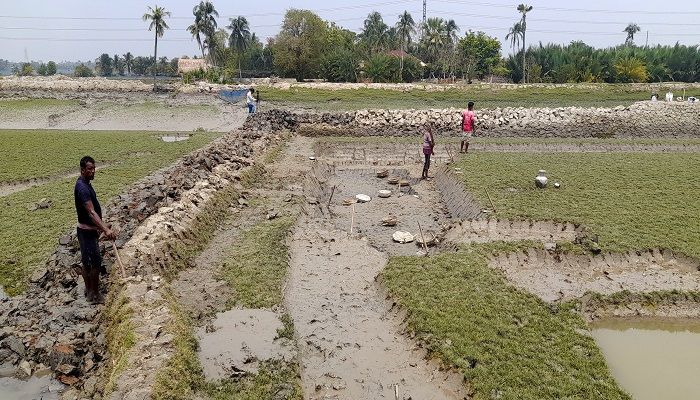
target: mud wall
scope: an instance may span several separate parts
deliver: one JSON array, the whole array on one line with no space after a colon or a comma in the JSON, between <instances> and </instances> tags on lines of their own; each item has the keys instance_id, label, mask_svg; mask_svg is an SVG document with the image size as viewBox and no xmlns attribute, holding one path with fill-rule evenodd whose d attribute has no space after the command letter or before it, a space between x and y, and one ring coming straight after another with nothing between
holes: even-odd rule
<instances>
[{"instance_id":1,"label":"mud wall","mask_svg":"<svg viewBox=\"0 0 700 400\"><path fill-rule=\"evenodd\" d=\"M263 152L275 136L256 133L235 132L226 135L205 147L182 158L178 162L139 181L121 195L111 200L106 207L105 220L120 232L117 242L129 276L141 276L142 280L116 289L113 281L109 292L113 301L117 292L122 292L133 305L134 311L154 312L151 317L162 316L149 307L138 308L136 298L140 295L143 301L151 300L159 308L163 307L158 294L149 291L158 287L158 277L170 259L167 249L177 240L186 240L191 233L187 228L200 210L207 205L217 191L236 179L238 172L252 163L253 157ZM26 375L51 368L62 382L80 389L89 396L100 391L102 382L96 374L107 360L104 308L87 304L79 284L80 278L75 268L81 264L76 235L71 231L60 238L58 247L45 264L31 276L29 288L24 295L0 300L0 365L24 365L28 368L17 368ZM113 254L106 253L105 259L108 269L113 262ZM119 277L119 273L112 271L112 279ZM140 322L149 320L140 314ZM145 326L142 334L151 332Z\"/></svg>"},{"instance_id":2,"label":"mud wall","mask_svg":"<svg viewBox=\"0 0 700 400\"><path fill-rule=\"evenodd\" d=\"M489 137L552 137L575 138L640 137L700 137L700 104L653 102L639 102L629 106L621 106L613 108L584 108L576 107L554 108L501 108L477 110L477 134ZM461 110L451 108L427 110L362 110L351 112L321 113L292 112L284 110L271 110L259 113L247 121L245 126L249 129L271 130L290 129L307 136L411 136L422 132L424 126L429 123L442 135L460 135Z\"/></svg>"}]
</instances>

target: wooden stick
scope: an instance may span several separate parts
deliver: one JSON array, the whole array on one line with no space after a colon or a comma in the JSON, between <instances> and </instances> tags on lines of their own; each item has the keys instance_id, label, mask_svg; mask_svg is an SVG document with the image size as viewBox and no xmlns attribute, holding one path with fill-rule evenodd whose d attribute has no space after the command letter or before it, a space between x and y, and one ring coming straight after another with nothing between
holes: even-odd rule
<instances>
[{"instance_id":1,"label":"wooden stick","mask_svg":"<svg viewBox=\"0 0 700 400\"><path fill-rule=\"evenodd\" d=\"M426 254L427 257L428 255L428 251L427 244L423 235L422 229L419 222L418 223L419 230L423 244L423 247Z\"/></svg>"},{"instance_id":2,"label":"wooden stick","mask_svg":"<svg viewBox=\"0 0 700 400\"><path fill-rule=\"evenodd\" d=\"M450 157L451 162L454 163L454 160L451 154L450 149L447 143L446 142L445 147L446 149L449 157Z\"/></svg>"},{"instance_id":3,"label":"wooden stick","mask_svg":"<svg viewBox=\"0 0 700 400\"><path fill-rule=\"evenodd\" d=\"M493 203L487 188L485 188L485 190L486 192L491 205L494 212L495 213L497 212L495 207Z\"/></svg>"},{"instance_id":4,"label":"wooden stick","mask_svg":"<svg viewBox=\"0 0 700 400\"><path fill-rule=\"evenodd\" d=\"M112 242L112 246L115 254L116 259L121 271L122 279L126 279L126 275L125 270L118 251L116 244L113 240Z\"/></svg>"},{"instance_id":5,"label":"wooden stick","mask_svg":"<svg viewBox=\"0 0 700 400\"><path fill-rule=\"evenodd\" d=\"M331 203L336 187L336 185L335 184L332 188L331 194L330 194L327 207L330 211L330 207Z\"/></svg>"},{"instance_id":6,"label":"wooden stick","mask_svg":"<svg viewBox=\"0 0 700 400\"><path fill-rule=\"evenodd\" d=\"M355 204L352 204L351 220L350 231L350 235L352 235L353 234L354 222Z\"/></svg>"}]
</instances>

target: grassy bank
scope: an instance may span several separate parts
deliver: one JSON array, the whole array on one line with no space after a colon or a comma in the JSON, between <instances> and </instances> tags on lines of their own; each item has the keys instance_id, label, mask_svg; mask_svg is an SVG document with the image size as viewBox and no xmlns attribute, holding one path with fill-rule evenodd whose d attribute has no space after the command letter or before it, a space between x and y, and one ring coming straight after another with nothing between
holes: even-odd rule
<instances>
[{"instance_id":1,"label":"grassy bank","mask_svg":"<svg viewBox=\"0 0 700 400\"><path fill-rule=\"evenodd\" d=\"M371 108L388 109L421 109L432 108L465 107L467 102L471 100L476 102L478 108L513 107L561 107L568 106L597 107L612 107L620 105L628 105L636 101L650 99L650 91L623 85L601 85L593 87L552 87L500 88L477 85L432 92L418 89L403 91L376 89L343 89L339 90L296 88L286 90L264 87L259 89L262 100L277 105L311 108L326 110L351 110Z\"/></svg>"},{"instance_id":2,"label":"grassy bank","mask_svg":"<svg viewBox=\"0 0 700 400\"><path fill-rule=\"evenodd\" d=\"M454 365L465 375L475 399L630 399L617 385L607 370L604 358L591 337L580 332L587 329L583 320L568 309L553 309L535 296L509 285L503 276L487 266L487 255L497 251L513 251L518 245L491 244L469 248L457 253L444 253L430 258L406 257L392 257L382 275L382 280L397 302L408 311L408 326L435 356L440 358L448 365Z\"/></svg>"},{"instance_id":3,"label":"grassy bank","mask_svg":"<svg viewBox=\"0 0 700 400\"><path fill-rule=\"evenodd\" d=\"M672 249L695 257L700 257L700 201L700 153L602 153L575 153L555 154L475 152L459 160L458 164L465 172L463 176L468 190L484 204L489 204L485 188L489 192L500 218L528 218L543 220L569 221L584 224L599 236L601 247L605 250L618 251L659 247ZM534 178L539 169L545 169L551 182L561 182L561 189L554 189L551 185L545 190L537 190L534 185Z\"/></svg>"},{"instance_id":4,"label":"grassy bank","mask_svg":"<svg viewBox=\"0 0 700 400\"><path fill-rule=\"evenodd\" d=\"M296 218L291 216L284 217L260 223L244 233L239 241L231 250L222 268L221 276L234 290L235 295L230 305L245 308L270 308L276 305L280 305L282 300L282 288L288 266L288 249L285 243L285 239Z\"/></svg>"},{"instance_id":5,"label":"grassy bank","mask_svg":"<svg viewBox=\"0 0 700 400\"><path fill-rule=\"evenodd\" d=\"M63 178L0 198L0 282L9 294L13 295L23 291L26 277L34 267L42 263L55 247L57 238L74 224L75 216L73 193L74 178ZM134 182L160 168L167 166L183 155L203 146L219 134L197 134L187 141L168 143L160 142L154 133L110 132L108 141L96 143L90 152L119 162L98 171L93 185L102 203L106 204L108 199L118 194ZM17 146L2 146L3 152L24 152L24 157L2 160L2 171L9 167L14 180L27 174L21 171L36 157L45 162L33 161L38 165L32 174L38 175L43 168L44 173L54 167L42 167L52 155L66 163L70 162L73 169L84 153L78 142L99 134L95 132L76 132L71 135L78 149L74 150L52 148L43 151L40 137L47 143L55 137L53 132L35 131L30 136L28 130L26 135L27 143ZM43 198L52 199L52 207L30 212L27 207ZM133 140L146 147L133 148L127 143ZM60 145L70 147L70 142ZM131 148L123 154L124 148ZM144 150L149 154L143 155Z\"/></svg>"}]
</instances>

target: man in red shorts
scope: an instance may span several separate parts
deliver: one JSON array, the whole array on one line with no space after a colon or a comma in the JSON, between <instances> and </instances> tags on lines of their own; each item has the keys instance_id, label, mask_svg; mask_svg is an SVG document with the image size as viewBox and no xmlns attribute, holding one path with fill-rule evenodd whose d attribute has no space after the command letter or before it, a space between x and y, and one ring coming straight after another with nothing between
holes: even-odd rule
<instances>
[{"instance_id":1,"label":"man in red shorts","mask_svg":"<svg viewBox=\"0 0 700 400\"><path fill-rule=\"evenodd\" d=\"M463 111L462 116L462 138L460 148L460 153L467 153L470 142L475 130L475 125L476 119L475 114L473 110L474 106L474 102L469 101L467 110Z\"/></svg>"}]
</instances>

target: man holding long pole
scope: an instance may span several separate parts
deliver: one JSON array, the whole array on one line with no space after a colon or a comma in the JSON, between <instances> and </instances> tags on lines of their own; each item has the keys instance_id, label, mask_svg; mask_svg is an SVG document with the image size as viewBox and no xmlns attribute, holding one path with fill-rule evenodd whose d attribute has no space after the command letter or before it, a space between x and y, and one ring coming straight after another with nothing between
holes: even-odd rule
<instances>
[{"instance_id":1,"label":"man holding long pole","mask_svg":"<svg viewBox=\"0 0 700 400\"><path fill-rule=\"evenodd\" d=\"M89 156L85 156L80 161L80 175L75 184L74 192L75 206L78 218L77 235L79 241L82 261L82 274L85 285L85 291L86 297L91 303L96 304L103 302L99 289L99 276L102 260L98 240L101 232L107 240L114 240L116 236L109 226L102 219L102 211L95 192L90 182L95 178L95 160Z\"/></svg>"}]
</instances>

